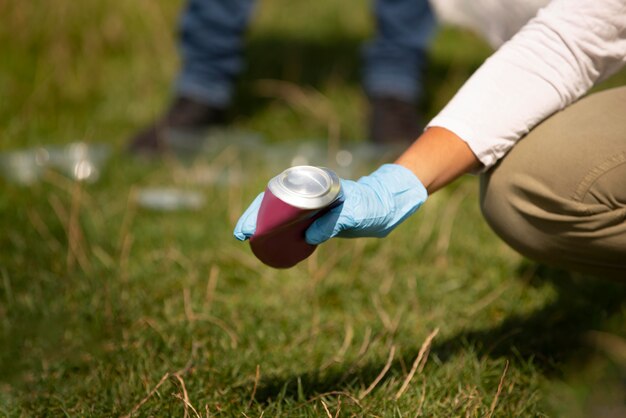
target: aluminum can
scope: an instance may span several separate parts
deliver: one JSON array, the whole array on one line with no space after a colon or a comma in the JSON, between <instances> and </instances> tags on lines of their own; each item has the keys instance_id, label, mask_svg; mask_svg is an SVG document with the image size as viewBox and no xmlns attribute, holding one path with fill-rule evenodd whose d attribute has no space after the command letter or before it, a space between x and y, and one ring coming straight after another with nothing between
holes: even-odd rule
<instances>
[{"instance_id":1,"label":"aluminum can","mask_svg":"<svg viewBox=\"0 0 626 418\"><path fill-rule=\"evenodd\" d=\"M251 248L256 257L269 266L277 268L289 268L311 255L315 251L316 247L305 242L305 231L314 221L329 210L342 202L343 198L339 177L331 170L323 167L307 166L293 166L270 180L266 188L258 213L256 230L250 241Z\"/></svg>"}]
</instances>

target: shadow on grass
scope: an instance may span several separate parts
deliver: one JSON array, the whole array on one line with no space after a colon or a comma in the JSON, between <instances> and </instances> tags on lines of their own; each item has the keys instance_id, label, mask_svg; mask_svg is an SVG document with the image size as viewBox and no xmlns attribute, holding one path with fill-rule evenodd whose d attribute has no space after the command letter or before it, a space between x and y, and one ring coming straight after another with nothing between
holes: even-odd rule
<instances>
[{"instance_id":1,"label":"shadow on grass","mask_svg":"<svg viewBox=\"0 0 626 418\"><path fill-rule=\"evenodd\" d=\"M528 315L512 315L493 328L463 331L444 340L433 342L430 356L436 356L441 362L445 362L459 352L471 347L478 357L500 358L504 357L513 364L523 365L529 362L546 376L559 376L562 367L570 360L584 364L594 352L584 339L589 331L602 329L609 319L623 308L626 300L626 286L620 283L591 279L575 279L568 272L527 265L520 267L519 277L529 277L528 270L532 268L530 286L550 284L556 288L558 295L553 302ZM318 394L333 392L351 392L356 387L369 385L382 369L384 364L371 362L358 367L346 366L344 370L327 371L323 374L312 372L290 377L270 377L261 381L256 396L257 401L263 403L280 398L307 399ZM412 364L420 347L415 347L401 358L393 362L390 371L402 372L402 364Z\"/></svg>"},{"instance_id":2,"label":"shadow on grass","mask_svg":"<svg viewBox=\"0 0 626 418\"><path fill-rule=\"evenodd\" d=\"M529 268L534 269L529 285L541 285L549 283L556 289L557 296L553 302L528 315L514 315L507 318L497 327L483 330L466 331L436 345L433 349L440 359L444 360L466 346L473 346L479 355L493 358L506 357L511 361L530 361L546 375L559 374L559 365L575 357L582 362L590 352L589 347L584 340L587 332L603 328L603 324L614 314L620 311L626 300L626 286L620 283L590 278L575 278L568 272L540 266L521 266L519 277L523 277Z\"/></svg>"}]
</instances>

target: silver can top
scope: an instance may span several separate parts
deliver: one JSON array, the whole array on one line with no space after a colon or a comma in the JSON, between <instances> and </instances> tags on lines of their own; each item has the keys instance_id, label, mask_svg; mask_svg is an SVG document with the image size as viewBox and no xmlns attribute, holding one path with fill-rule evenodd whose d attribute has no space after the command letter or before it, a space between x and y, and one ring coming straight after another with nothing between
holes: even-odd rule
<instances>
[{"instance_id":1,"label":"silver can top","mask_svg":"<svg viewBox=\"0 0 626 418\"><path fill-rule=\"evenodd\" d=\"M289 205L302 209L318 209L326 207L333 202L340 196L341 188L339 177L331 170L323 167L307 166L295 166L287 169L280 174L269 181L268 187L272 194Z\"/></svg>"}]
</instances>

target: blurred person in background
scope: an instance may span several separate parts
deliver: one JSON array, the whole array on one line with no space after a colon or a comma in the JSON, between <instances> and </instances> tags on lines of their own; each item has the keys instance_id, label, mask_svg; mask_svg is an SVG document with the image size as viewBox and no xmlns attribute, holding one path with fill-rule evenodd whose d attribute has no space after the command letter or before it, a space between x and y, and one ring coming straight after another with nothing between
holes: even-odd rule
<instances>
[{"instance_id":1,"label":"blurred person in background","mask_svg":"<svg viewBox=\"0 0 626 418\"><path fill-rule=\"evenodd\" d=\"M626 65L626 0L561 0L524 2L497 0L435 0L436 12L451 12L453 20L473 26L499 47L467 81L412 145L392 164L386 164L358 181L342 180L345 201L314 222L306 232L306 242L319 244L333 237L384 237L419 208L430 195L465 173L480 173L480 204L487 222L501 238L522 254L539 262L606 277L626 280L626 85L587 95L590 90ZM245 240L254 234L261 193L240 219L234 231L235 238ZM529 4L536 7L530 14Z\"/></svg>"},{"instance_id":2,"label":"blurred person in background","mask_svg":"<svg viewBox=\"0 0 626 418\"><path fill-rule=\"evenodd\" d=\"M243 68L244 35L253 9L253 0L189 0L180 22L182 67L174 87L174 97L168 109L154 123L138 133L129 144L130 151L136 154L157 154L164 151L164 135L170 130L194 132L225 123L227 113L232 104L234 85ZM423 126L417 113L417 105L422 93L421 74L424 68L427 48L435 29L434 15L427 0L375 0L375 10L377 25L376 37L363 49L363 85L371 103L369 135L371 140L377 143L410 143L421 131Z\"/></svg>"}]
</instances>

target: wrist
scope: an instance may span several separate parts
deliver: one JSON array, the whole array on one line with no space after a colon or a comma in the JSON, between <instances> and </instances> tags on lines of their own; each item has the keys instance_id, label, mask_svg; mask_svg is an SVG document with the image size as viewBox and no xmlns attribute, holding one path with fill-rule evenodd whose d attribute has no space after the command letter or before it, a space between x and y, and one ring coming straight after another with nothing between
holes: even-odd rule
<instances>
[{"instance_id":1,"label":"wrist","mask_svg":"<svg viewBox=\"0 0 626 418\"><path fill-rule=\"evenodd\" d=\"M448 184L463 174L475 170L480 167L480 163L465 141L449 130L439 127L430 127L394 162L409 170L420 180L430 194Z\"/></svg>"}]
</instances>

